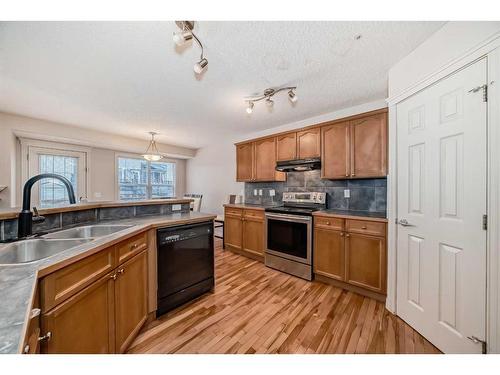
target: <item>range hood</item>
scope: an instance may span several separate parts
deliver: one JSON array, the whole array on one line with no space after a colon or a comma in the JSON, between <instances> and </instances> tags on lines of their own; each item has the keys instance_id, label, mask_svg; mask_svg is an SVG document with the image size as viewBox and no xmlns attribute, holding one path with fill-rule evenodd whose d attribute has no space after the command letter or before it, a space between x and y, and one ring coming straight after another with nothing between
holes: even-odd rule
<instances>
[{"instance_id":1,"label":"range hood","mask_svg":"<svg viewBox=\"0 0 500 375\"><path fill-rule=\"evenodd\" d=\"M302 159L283 161L278 161L276 165L276 170L282 172L294 172L309 171L321 168L321 162L320 158L313 158L309 159Z\"/></svg>"}]
</instances>

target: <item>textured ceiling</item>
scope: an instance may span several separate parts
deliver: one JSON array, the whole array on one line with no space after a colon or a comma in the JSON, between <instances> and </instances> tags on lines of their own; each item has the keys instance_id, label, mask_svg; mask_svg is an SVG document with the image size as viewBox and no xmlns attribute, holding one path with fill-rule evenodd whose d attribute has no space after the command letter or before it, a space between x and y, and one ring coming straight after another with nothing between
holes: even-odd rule
<instances>
[{"instance_id":1,"label":"textured ceiling","mask_svg":"<svg viewBox=\"0 0 500 375\"><path fill-rule=\"evenodd\" d=\"M209 61L208 71L201 77L194 77L193 66L201 51L194 45L176 49L171 36L176 29L174 22L1 22L0 27L0 110L38 118L108 131L146 139L148 130L159 130L161 142L200 148L220 137L235 136L269 128L386 97L388 69L442 26L443 22L198 22L195 31L205 46L205 54ZM275 98L274 110L270 113L262 102L257 104L252 115L246 115L243 97L260 92L267 87L273 87L296 84L299 101L292 107L286 98L286 92Z\"/></svg>"}]
</instances>

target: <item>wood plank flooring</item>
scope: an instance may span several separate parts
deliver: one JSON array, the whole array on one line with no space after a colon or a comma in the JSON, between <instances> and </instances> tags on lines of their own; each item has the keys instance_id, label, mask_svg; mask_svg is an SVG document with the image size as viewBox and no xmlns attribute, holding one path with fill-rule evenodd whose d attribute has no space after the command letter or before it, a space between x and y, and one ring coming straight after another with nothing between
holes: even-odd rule
<instances>
[{"instance_id":1,"label":"wood plank flooring","mask_svg":"<svg viewBox=\"0 0 500 375\"><path fill-rule=\"evenodd\" d=\"M389 313L380 302L323 283L306 281L268 268L261 263L221 249L221 241L216 239L216 287L214 293L210 293L161 317L145 326L129 349L129 353L440 353L437 349L403 321Z\"/></svg>"}]
</instances>

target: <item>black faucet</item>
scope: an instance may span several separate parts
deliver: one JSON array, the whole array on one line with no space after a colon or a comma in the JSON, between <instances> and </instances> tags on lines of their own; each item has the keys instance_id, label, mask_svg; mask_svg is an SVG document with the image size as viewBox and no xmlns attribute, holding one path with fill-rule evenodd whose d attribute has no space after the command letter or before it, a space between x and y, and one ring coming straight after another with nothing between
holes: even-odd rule
<instances>
[{"instance_id":1,"label":"black faucet","mask_svg":"<svg viewBox=\"0 0 500 375\"><path fill-rule=\"evenodd\" d=\"M18 219L18 238L25 238L32 235L32 230L33 214L30 209L31 201L31 190L33 185L39 180L47 178L54 178L60 180L67 188L70 204L75 204L76 202L74 191L73 187L68 179L60 175L51 173L44 173L32 177L26 181L23 190L23 201L22 210L19 214Z\"/></svg>"}]
</instances>

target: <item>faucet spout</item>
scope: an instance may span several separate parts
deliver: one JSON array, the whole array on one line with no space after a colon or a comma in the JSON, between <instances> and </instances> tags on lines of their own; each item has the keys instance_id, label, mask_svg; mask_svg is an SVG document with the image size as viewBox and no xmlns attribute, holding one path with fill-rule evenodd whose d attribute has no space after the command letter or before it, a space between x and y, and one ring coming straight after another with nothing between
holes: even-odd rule
<instances>
[{"instance_id":1,"label":"faucet spout","mask_svg":"<svg viewBox=\"0 0 500 375\"><path fill-rule=\"evenodd\" d=\"M18 220L18 238L24 238L32 234L32 223L33 215L30 208L31 204L31 191L34 184L41 179L52 178L60 180L65 186L67 190L70 204L75 204L76 200L73 187L70 181L63 176L52 173L44 173L32 177L26 181L23 190L23 201L22 210L19 215Z\"/></svg>"}]
</instances>

